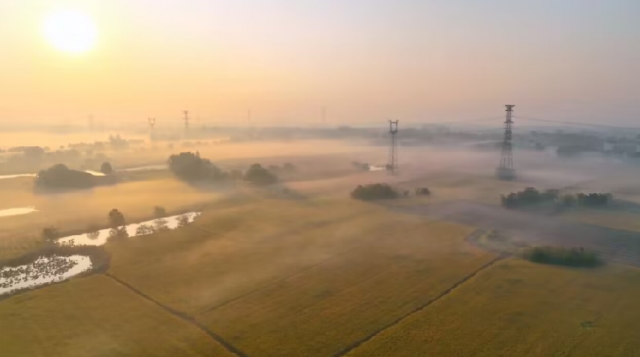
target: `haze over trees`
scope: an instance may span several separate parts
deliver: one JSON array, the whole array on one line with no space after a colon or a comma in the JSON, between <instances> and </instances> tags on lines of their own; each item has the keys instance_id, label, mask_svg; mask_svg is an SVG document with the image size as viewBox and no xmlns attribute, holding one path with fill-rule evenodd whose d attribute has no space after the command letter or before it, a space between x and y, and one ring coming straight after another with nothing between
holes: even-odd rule
<instances>
[{"instance_id":1,"label":"haze over trees","mask_svg":"<svg viewBox=\"0 0 640 357\"><path fill-rule=\"evenodd\" d=\"M52 188L76 189L89 188L94 186L94 176L88 173L81 171L72 170L63 164L53 165L50 169L40 171L36 178L35 183L38 186Z\"/></svg>"},{"instance_id":2,"label":"haze over trees","mask_svg":"<svg viewBox=\"0 0 640 357\"><path fill-rule=\"evenodd\" d=\"M199 152L194 153L190 152L182 152L182 153L170 156L168 160L169 169L173 172L175 176L182 180L189 182L206 181L219 181L228 178L226 174L209 160L204 158L201 158Z\"/></svg>"},{"instance_id":3,"label":"haze over trees","mask_svg":"<svg viewBox=\"0 0 640 357\"><path fill-rule=\"evenodd\" d=\"M256 163L256 164L251 165L244 175L244 180L252 184L260 186L261 185L268 185L273 184L277 182L277 177L269 170L263 168L260 164Z\"/></svg>"}]
</instances>

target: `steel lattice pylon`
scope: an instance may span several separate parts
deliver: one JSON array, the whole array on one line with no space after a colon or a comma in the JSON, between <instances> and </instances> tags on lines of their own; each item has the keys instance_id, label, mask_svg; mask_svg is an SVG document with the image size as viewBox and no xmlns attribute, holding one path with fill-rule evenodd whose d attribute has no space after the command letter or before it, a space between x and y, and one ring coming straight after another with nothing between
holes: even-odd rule
<instances>
[{"instance_id":1,"label":"steel lattice pylon","mask_svg":"<svg viewBox=\"0 0 640 357\"><path fill-rule=\"evenodd\" d=\"M513 123L512 116L513 109L516 105L506 105L506 111L505 132L502 147L500 164L497 170L497 177L504 180L514 180L516 177L516 173L513 162L512 141L512 127Z\"/></svg>"},{"instance_id":2,"label":"steel lattice pylon","mask_svg":"<svg viewBox=\"0 0 640 357\"><path fill-rule=\"evenodd\" d=\"M397 140L398 126L399 120L393 121L389 120L389 133L391 137L388 158L388 162L386 168L392 174L397 172L398 168L398 157Z\"/></svg>"}]
</instances>

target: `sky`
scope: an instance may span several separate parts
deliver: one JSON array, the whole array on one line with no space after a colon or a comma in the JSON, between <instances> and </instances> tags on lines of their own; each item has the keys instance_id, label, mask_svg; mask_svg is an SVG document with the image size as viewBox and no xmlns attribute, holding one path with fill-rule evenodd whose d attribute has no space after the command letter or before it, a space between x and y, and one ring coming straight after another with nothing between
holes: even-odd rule
<instances>
[{"instance_id":1,"label":"sky","mask_svg":"<svg viewBox=\"0 0 640 357\"><path fill-rule=\"evenodd\" d=\"M505 104L516 104L515 115L590 123L640 124L640 0L224 0L1 0L0 5L0 123L17 122L52 123L86 122L89 115L106 122L145 122L147 117L156 117L160 123L178 122L184 109L204 122L224 123L245 122L250 108L254 124L286 123L300 125L321 123L322 108L326 106L327 124L372 123L390 118L425 123L503 116ZM46 16L62 8L78 9L92 18L98 31L94 49L82 54L68 54L53 47L42 33Z\"/></svg>"}]
</instances>

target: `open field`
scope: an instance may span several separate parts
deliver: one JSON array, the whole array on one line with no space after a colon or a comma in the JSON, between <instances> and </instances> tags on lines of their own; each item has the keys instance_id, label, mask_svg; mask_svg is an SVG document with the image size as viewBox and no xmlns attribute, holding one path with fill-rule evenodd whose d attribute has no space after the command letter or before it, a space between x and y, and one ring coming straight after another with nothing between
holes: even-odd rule
<instances>
[{"instance_id":1,"label":"open field","mask_svg":"<svg viewBox=\"0 0 640 357\"><path fill-rule=\"evenodd\" d=\"M122 211L130 223L151 218L153 207L160 204L172 212L202 208L204 213L192 224L176 230L110 242L104 248L112 255L108 273L81 278L0 300L0 352L9 351L11 355L37 356L49 351L51 355L191 355L284 356L403 355L463 355L484 343L511 357L527 346L533 355L570 355L588 343L583 336L590 336L604 344L618 343L617 355L632 356L638 346L630 342L631 319L621 315L622 308L633 310L631 297L637 298L640 285L637 270L616 266L584 271L534 265L516 260L502 261L498 253L481 249L482 244L471 244L479 229L497 229L535 243L603 244L609 259L631 265L638 261L638 234L571 222L575 217L551 217L504 210L497 206L500 194L530 186L545 188L574 177L559 174L551 182L521 181L505 184L484 173L433 167L429 172L411 165L394 177L382 172L359 172L351 166L351 160L366 160L367 154L344 156L283 155L258 158L252 156L224 159L218 164L225 169L242 168L253 162L281 165L292 161L300 171L281 185L259 189L240 184L214 190L191 186L176 180L168 171L135 172L119 185L53 195L34 195L30 178L0 180L3 207L34 206L40 211L22 216L0 218L0 258L17 257L41 245L40 230L51 224L63 230L81 230L92 224L104 224L111 207ZM415 197L380 203L365 203L347 198L355 185L387 181L402 191L428 186L434 193L431 198ZM553 335L548 336L543 321L559 321ZM437 323L409 323L414 319L431 314ZM616 294L627 283L630 297L616 301ZM422 331L444 342L432 348ZM474 337L467 345L459 343L464 331ZM519 330L524 334L522 345L513 343ZM438 163L436 155L425 155L425 161ZM469 327L455 325L470 317ZM512 320L516 330L504 333ZM557 301L552 298L567 285ZM573 331L574 319L581 329Z\"/></svg>"},{"instance_id":2,"label":"open field","mask_svg":"<svg viewBox=\"0 0 640 357\"><path fill-rule=\"evenodd\" d=\"M637 322L640 318L640 270L616 266L612 266L594 270L582 270L538 265L518 260L506 260L487 269L431 306L407 318L397 325L383 332L348 355L353 357L364 356L527 356L640 356L640 341L637 334Z\"/></svg>"},{"instance_id":3,"label":"open field","mask_svg":"<svg viewBox=\"0 0 640 357\"><path fill-rule=\"evenodd\" d=\"M151 237L122 242L108 246L113 255L110 273L164 304L189 314L249 355L270 356L324 356L338 352L360 338L417 308L493 258L493 254L465 245L464 239L472 230L461 226L390 214L382 208L349 202L282 202L271 200L221 212L209 212L187 229Z\"/></svg>"},{"instance_id":4,"label":"open field","mask_svg":"<svg viewBox=\"0 0 640 357\"><path fill-rule=\"evenodd\" d=\"M3 356L59 356L63 357L108 356L233 356L204 332L144 300L126 288L106 277L100 275L78 279L19 295L0 301L0 351Z\"/></svg>"}]
</instances>

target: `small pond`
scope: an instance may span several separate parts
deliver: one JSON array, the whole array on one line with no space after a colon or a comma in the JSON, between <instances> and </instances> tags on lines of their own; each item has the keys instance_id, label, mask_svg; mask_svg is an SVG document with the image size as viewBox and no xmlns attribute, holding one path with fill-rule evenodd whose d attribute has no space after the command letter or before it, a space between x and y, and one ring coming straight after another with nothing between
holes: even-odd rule
<instances>
[{"instance_id":1,"label":"small pond","mask_svg":"<svg viewBox=\"0 0 640 357\"><path fill-rule=\"evenodd\" d=\"M145 235L153 233L153 231L145 228L149 227L165 229L174 229L179 227L181 218L188 223L192 223L195 218L200 215L200 212L191 212L183 214L135 223L129 224L125 226L128 236L131 237ZM65 237L58 240L59 245L89 245L98 246L106 243L110 235L111 229L103 229L95 232L84 233L82 234Z\"/></svg>"},{"instance_id":2,"label":"small pond","mask_svg":"<svg viewBox=\"0 0 640 357\"><path fill-rule=\"evenodd\" d=\"M79 255L62 256L41 257L30 263L15 267L8 267L0 268L0 295L7 294L19 290L28 289L47 284L66 280L92 268L91 257Z\"/></svg>"}]
</instances>

